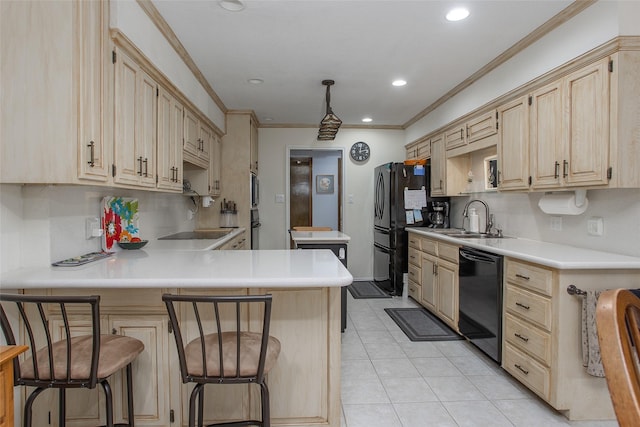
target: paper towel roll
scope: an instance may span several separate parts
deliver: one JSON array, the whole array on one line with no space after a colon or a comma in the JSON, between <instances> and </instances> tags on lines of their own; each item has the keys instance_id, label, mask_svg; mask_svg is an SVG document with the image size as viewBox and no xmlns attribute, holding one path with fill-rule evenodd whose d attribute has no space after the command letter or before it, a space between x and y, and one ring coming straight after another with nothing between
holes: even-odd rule
<instances>
[{"instance_id":1,"label":"paper towel roll","mask_svg":"<svg viewBox=\"0 0 640 427\"><path fill-rule=\"evenodd\" d=\"M539 201L538 205L543 212L548 214L563 215L579 215L585 212L588 206L588 201L585 190L578 190L574 193L561 193L545 194Z\"/></svg>"}]
</instances>

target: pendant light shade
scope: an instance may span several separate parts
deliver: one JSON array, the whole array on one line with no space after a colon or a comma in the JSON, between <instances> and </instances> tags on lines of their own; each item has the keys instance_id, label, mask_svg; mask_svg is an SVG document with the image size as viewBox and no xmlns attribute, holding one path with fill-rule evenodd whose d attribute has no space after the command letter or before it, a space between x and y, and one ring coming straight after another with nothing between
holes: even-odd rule
<instances>
[{"instance_id":1,"label":"pendant light shade","mask_svg":"<svg viewBox=\"0 0 640 427\"><path fill-rule=\"evenodd\" d=\"M334 140L342 121L334 114L330 106L330 86L336 83L332 80L323 80L322 84L326 86L326 113L320 124L318 136L317 140L322 141L327 141Z\"/></svg>"}]
</instances>

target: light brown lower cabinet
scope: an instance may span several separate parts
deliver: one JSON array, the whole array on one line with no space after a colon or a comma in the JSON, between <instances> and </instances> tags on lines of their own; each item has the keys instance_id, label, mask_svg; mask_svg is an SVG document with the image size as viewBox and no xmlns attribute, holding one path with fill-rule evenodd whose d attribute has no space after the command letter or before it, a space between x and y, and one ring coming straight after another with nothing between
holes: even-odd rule
<instances>
[{"instance_id":1,"label":"light brown lower cabinet","mask_svg":"<svg viewBox=\"0 0 640 427\"><path fill-rule=\"evenodd\" d=\"M640 270L559 270L511 258L505 258L504 271L504 285L503 350L502 367L514 377L557 410L563 412L570 420L586 420L615 419L607 385L605 379L588 375L582 361L581 329L582 321L582 296L568 294L567 289L571 284L585 291L622 287L637 287L640 282Z\"/></svg>"}]
</instances>

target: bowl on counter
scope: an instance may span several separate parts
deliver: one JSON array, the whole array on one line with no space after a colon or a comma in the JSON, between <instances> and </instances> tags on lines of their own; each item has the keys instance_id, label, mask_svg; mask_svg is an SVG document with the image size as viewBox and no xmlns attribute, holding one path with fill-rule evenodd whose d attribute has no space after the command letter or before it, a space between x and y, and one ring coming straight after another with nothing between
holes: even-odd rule
<instances>
[{"instance_id":1,"label":"bowl on counter","mask_svg":"<svg viewBox=\"0 0 640 427\"><path fill-rule=\"evenodd\" d=\"M126 250L130 250L139 249L145 246L148 242L148 240L140 240L142 241L133 242L127 241L117 242L119 247Z\"/></svg>"}]
</instances>

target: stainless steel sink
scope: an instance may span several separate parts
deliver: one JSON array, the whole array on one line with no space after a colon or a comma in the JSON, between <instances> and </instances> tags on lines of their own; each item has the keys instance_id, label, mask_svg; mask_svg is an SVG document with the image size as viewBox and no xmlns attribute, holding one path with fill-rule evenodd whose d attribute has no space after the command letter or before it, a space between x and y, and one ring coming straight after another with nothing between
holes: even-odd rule
<instances>
[{"instance_id":1,"label":"stainless steel sink","mask_svg":"<svg viewBox=\"0 0 640 427\"><path fill-rule=\"evenodd\" d=\"M193 240L208 239L213 240L222 238L229 234L233 230L216 230L214 231L197 231L181 232L167 236L162 237L157 240Z\"/></svg>"}]
</instances>

